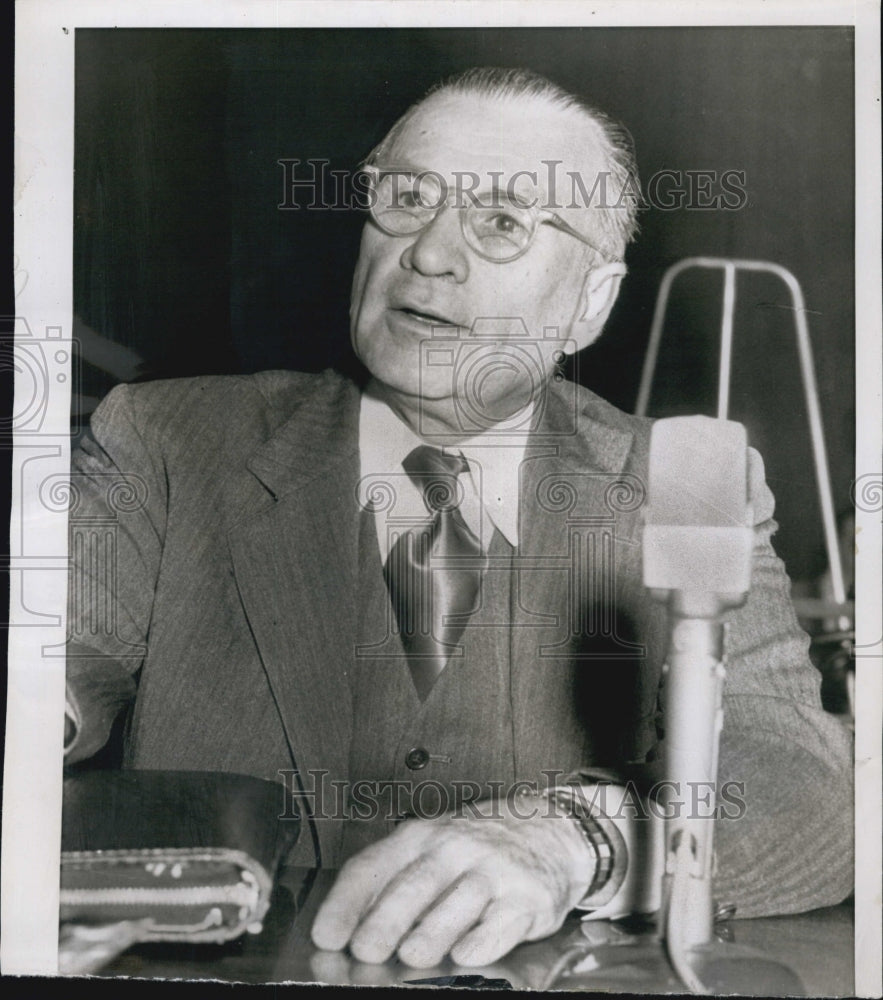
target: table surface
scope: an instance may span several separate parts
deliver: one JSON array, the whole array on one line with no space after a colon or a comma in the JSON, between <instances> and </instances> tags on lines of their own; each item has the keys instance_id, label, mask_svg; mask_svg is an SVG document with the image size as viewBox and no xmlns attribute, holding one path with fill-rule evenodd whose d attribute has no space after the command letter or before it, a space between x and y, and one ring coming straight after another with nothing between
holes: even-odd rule
<instances>
[{"instance_id":1,"label":"table surface","mask_svg":"<svg viewBox=\"0 0 883 1000\"><path fill-rule=\"evenodd\" d=\"M449 976L484 976L485 986L537 989L550 988L549 974L565 953L575 954L576 969L557 977L553 988L643 993L684 993L684 987L671 971L651 928L603 921L582 922L572 916L557 934L538 942L523 944L491 967L461 968L448 961L433 970L413 970L395 959L379 966L357 962L345 952L323 952L311 946L309 931L316 909L333 881L335 872L292 868L282 873L261 934L245 936L223 945L156 944L135 946L99 971L100 976L203 979L257 983L286 982L376 986L413 984L420 980L442 980L418 985L480 985L476 979L451 982ZM721 932L730 942L716 946L716 957L742 955L736 963L717 963L714 968L750 974L747 988L738 988L743 979L708 980L714 992L777 995L797 993L764 958L785 962L798 976L805 996L850 996L853 991L853 906L844 904L804 914L730 921Z\"/></svg>"}]
</instances>

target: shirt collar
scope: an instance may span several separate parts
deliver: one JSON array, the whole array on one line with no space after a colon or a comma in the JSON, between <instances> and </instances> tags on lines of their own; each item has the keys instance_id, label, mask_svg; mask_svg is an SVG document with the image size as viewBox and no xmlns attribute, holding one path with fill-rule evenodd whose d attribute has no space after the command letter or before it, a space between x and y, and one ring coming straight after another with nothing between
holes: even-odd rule
<instances>
[{"instance_id":1,"label":"shirt collar","mask_svg":"<svg viewBox=\"0 0 883 1000\"><path fill-rule=\"evenodd\" d=\"M483 511L514 548L518 545L519 474L528 438L529 414L521 413L514 419L495 425L493 431L485 431L457 445L469 464L469 472L476 496L481 498ZM399 481L406 491L413 486L401 467L402 460L417 446L426 443L385 404L368 387L362 394L359 425L359 444L362 481L367 484L372 477L384 476L405 477Z\"/></svg>"}]
</instances>

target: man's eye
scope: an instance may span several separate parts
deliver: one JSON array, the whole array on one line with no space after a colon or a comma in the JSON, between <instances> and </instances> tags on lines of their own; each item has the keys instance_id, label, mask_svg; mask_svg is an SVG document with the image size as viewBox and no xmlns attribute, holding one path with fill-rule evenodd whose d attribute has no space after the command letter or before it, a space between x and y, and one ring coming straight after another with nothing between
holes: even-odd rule
<instances>
[{"instance_id":1,"label":"man's eye","mask_svg":"<svg viewBox=\"0 0 883 1000\"><path fill-rule=\"evenodd\" d=\"M515 211L494 209L471 213L469 221L475 235L483 245L491 249L490 245L503 243L520 248L530 240L530 224Z\"/></svg>"},{"instance_id":2,"label":"man's eye","mask_svg":"<svg viewBox=\"0 0 883 1000\"><path fill-rule=\"evenodd\" d=\"M505 234L516 234L519 230L523 228L520 222L511 215L503 213L499 213L491 218L491 228L500 233Z\"/></svg>"},{"instance_id":3,"label":"man's eye","mask_svg":"<svg viewBox=\"0 0 883 1000\"><path fill-rule=\"evenodd\" d=\"M425 201L416 190L406 190L401 193L400 198L400 207L407 210L417 208L422 209L426 207Z\"/></svg>"},{"instance_id":4,"label":"man's eye","mask_svg":"<svg viewBox=\"0 0 883 1000\"><path fill-rule=\"evenodd\" d=\"M377 183L377 200L380 210L385 213L425 211L429 206L427 196L433 193L424 190L425 185L415 184L413 178L407 177L400 174L388 174L382 176Z\"/></svg>"}]
</instances>

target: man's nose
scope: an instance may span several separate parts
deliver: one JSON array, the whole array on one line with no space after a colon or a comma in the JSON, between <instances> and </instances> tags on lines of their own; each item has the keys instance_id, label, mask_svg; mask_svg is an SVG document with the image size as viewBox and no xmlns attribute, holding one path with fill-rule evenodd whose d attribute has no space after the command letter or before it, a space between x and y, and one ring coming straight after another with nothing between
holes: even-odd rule
<instances>
[{"instance_id":1,"label":"man's nose","mask_svg":"<svg viewBox=\"0 0 883 1000\"><path fill-rule=\"evenodd\" d=\"M407 246L401 256L401 265L407 269L413 269L425 276L450 278L459 283L465 281L469 272L467 251L460 225L459 212L445 205L427 226L417 234L416 239Z\"/></svg>"}]
</instances>

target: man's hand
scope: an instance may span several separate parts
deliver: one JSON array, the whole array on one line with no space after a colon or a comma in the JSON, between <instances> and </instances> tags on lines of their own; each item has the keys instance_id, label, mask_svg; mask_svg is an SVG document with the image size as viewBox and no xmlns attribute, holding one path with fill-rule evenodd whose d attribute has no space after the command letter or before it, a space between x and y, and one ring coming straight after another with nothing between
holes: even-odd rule
<instances>
[{"instance_id":1,"label":"man's hand","mask_svg":"<svg viewBox=\"0 0 883 1000\"><path fill-rule=\"evenodd\" d=\"M318 913L311 931L314 944L321 949L338 950L349 944L352 955L361 962L380 963L394 954L411 967L432 968L447 954L460 966L482 966L494 962L522 941L539 939L553 933L585 892L594 874L594 857L576 824L565 816L551 814L545 799L525 796L511 805L482 803L479 808L482 815L448 816L431 820L409 819L391 835L366 849L345 864Z\"/></svg>"}]
</instances>

